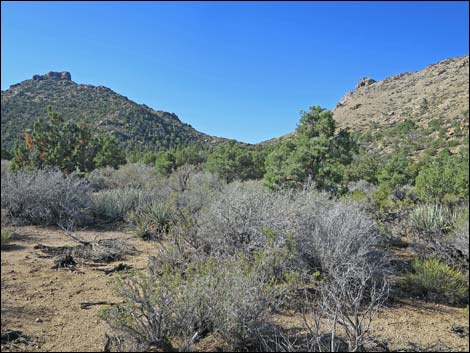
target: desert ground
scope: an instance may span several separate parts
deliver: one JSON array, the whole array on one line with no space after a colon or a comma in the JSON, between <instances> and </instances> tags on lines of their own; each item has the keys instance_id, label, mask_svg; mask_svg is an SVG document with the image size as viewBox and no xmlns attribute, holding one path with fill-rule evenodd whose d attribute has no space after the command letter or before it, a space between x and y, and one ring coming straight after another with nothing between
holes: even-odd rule
<instances>
[{"instance_id":1,"label":"desert ground","mask_svg":"<svg viewBox=\"0 0 470 353\"><path fill-rule=\"evenodd\" d=\"M82 239L98 239L119 238L126 239L137 249L137 253L121 261L99 266L95 264L80 264L72 269L54 269L54 259L37 248L38 244L49 246L70 246L77 245L58 228L48 227L25 226L16 228L12 241L1 250L1 307L2 351L103 351L107 326L99 317L99 309L105 305L119 303L121 299L113 294L113 286L118 272L106 273L105 271L123 263L135 270L145 271L148 255L156 254L162 245L156 242L146 242L134 236L131 232L102 229L86 230L78 233ZM410 300L393 300L384 307L372 324L372 330L377 349L397 351L429 351L433 350L450 351L469 351L468 330L468 315L466 309L428 303L423 301L408 299ZM289 330L302 330L302 315L292 312L286 312L273 317L276 323ZM214 337L207 337L196 346L196 350L205 351L220 349ZM21 336L13 341L9 341L7 332L18 331ZM407 251L400 251L405 258ZM460 328L466 329L466 334L461 332Z\"/></svg>"}]
</instances>

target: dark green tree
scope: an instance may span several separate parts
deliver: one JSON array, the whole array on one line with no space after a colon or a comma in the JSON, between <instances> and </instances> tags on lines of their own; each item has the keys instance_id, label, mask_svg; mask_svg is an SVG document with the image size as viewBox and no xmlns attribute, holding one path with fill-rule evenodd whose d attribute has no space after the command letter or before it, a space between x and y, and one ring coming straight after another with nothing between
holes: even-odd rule
<instances>
[{"instance_id":1,"label":"dark green tree","mask_svg":"<svg viewBox=\"0 0 470 353\"><path fill-rule=\"evenodd\" d=\"M93 133L92 129L84 122L66 121L49 107L47 118L41 118L35 122L32 131L26 131L24 135L24 141L17 141L12 162L12 169L30 168L57 167L65 173L80 172L89 172L99 166L111 165L115 167L126 162L114 138L101 136Z\"/></svg>"},{"instance_id":2,"label":"dark green tree","mask_svg":"<svg viewBox=\"0 0 470 353\"><path fill-rule=\"evenodd\" d=\"M266 158L266 172L264 178L265 184L270 188L275 189L284 186L294 187L303 185L308 180L314 181L319 189L337 192L341 189L345 166L351 163L353 155L357 152L357 146L348 131L342 129L335 135L336 125L331 112L314 105L308 112L303 113L294 138L290 141L284 142Z\"/></svg>"},{"instance_id":3,"label":"dark green tree","mask_svg":"<svg viewBox=\"0 0 470 353\"><path fill-rule=\"evenodd\" d=\"M121 165L126 163L126 158L123 150L119 147L117 139L113 136L109 135L101 135L97 137L97 143L100 147L97 152L94 158L95 166L97 168L105 167L106 166L110 166L116 169Z\"/></svg>"},{"instance_id":4,"label":"dark green tree","mask_svg":"<svg viewBox=\"0 0 470 353\"><path fill-rule=\"evenodd\" d=\"M380 157L377 153L361 150L359 154L356 155L350 165L346 169L346 178L350 181L354 181L365 180L372 183L377 184L378 182L377 175L382 166L382 161Z\"/></svg>"},{"instance_id":5,"label":"dark green tree","mask_svg":"<svg viewBox=\"0 0 470 353\"><path fill-rule=\"evenodd\" d=\"M158 172L163 175L169 175L176 167L176 159L173 152L168 150L163 150L156 153L155 166Z\"/></svg>"},{"instance_id":6,"label":"dark green tree","mask_svg":"<svg viewBox=\"0 0 470 353\"><path fill-rule=\"evenodd\" d=\"M255 147L253 146L244 146L237 142L233 141L229 141L216 147L208 157L206 165L206 170L219 176L228 182L235 180L242 180L259 179L263 178L265 153L262 146Z\"/></svg>"}]
</instances>

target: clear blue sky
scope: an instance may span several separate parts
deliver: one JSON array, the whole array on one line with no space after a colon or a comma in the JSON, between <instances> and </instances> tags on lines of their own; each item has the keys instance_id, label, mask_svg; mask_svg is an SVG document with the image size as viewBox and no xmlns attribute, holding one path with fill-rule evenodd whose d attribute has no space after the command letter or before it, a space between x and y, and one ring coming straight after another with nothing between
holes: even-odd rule
<instances>
[{"instance_id":1,"label":"clear blue sky","mask_svg":"<svg viewBox=\"0 0 470 353\"><path fill-rule=\"evenodd\" d=\"M155 109L174 112L185 122L206 133L252 143L279 136L295 129L300 111L317 104L329 109L365 75L378 80L405 71L415 71L447 58L469 54L469 6L467 2L390 3L372 2L288 2L222 2L218 3L108 2L1 2L1 86L3 91L10 85L49 71L70 71L74 82L107 86L139 103L144 103Z\"/></svg>"}]
</instances>

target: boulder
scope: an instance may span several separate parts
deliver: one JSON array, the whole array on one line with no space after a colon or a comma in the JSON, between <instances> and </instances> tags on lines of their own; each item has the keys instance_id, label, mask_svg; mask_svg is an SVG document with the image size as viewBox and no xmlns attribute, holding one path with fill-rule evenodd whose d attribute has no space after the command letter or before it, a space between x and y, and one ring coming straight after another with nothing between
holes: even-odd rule
<instances>
[{"instance_id":1,"label":"boulder","mask_svg":"<svg viewBox=\"0 0 470 353\"><path fill-rule=\"evenodd\" d=\"M371 78L363 77L365 78L361 78L355 88L355 90L360 89L358 88L369 86L376 82L377 81Z\"/></svg>"}]
</instances>

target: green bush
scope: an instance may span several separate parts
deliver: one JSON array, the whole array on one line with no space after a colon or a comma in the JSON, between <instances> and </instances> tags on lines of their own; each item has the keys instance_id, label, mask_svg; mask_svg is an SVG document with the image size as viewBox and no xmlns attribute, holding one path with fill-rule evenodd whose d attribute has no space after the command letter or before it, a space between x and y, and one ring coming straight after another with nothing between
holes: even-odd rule
<instances>
[{"instance_id":1,"label":"green bush","mask_svg":"<svg viewBox=\"0 0 470 353\"><path fill-rule=\"evenodd\" d=\"M376 184L378 183L377 175L381 167L382 162L378 154L364 151L361 151L361 153L355 156L352 162L346 169L346 176L349 181L355 181L364 180Z\"/></svg>"},{"instance_id":2,"label":"green bush","mask_svg":"<svg viewBox=\"0 0 470 353\"><path fill-rule=\"evenodd\" d=\"M416 190L420 199L433 202L438 201L453 201L461 199L468 199L469 195L469 190L468 186L469 180L469 163L468 148L461 150L459 155L453 155L445 151L441 153L435 158L422 167L416 179Z\"/></svg>"},{"instance_id":3,"label":"green bush","mask_svg":"<svg viewBox=\"0 0 470 353\"><path fill-rule=\"evenodd\" d=\"M368 199L368 195L365 191L359 190L354 190L349 193L342 196L341 199L347 201L363 201Z\"/></svg>"},{"instance_id":4,"label":"green bush","mask_svg":"<svg viewBox=\"0 0 470 353\"><path fill-rule=\"evenodd\" d=\"M413 185L416 175L412 164L409 158L403 153L398 153L390 156L385 164L381 168L378 172L377 177L378 181L380 185L384 185L388 187L393 190L398 187L406 185Z\"/></svg>"},{"instance_id":5,"label":"green bush","mask_svg":"<svg viewBox=\"0 0 470 353\"><path fill-rule=\"evenodd\" d=\"M2 228L1 231L1 245L5 245L6 244L11 240L11 236L13 235L13 232L10 230Z\"/></svg>"},{"instance_id":6,"label":"green bush","mask_svg":"<svg viewBox=\"0 0 470 353\"><path fill-rule=\"evenodd\" d=\"M427 234L442 234L446 233L453 228L456 218L455 213L450 209L448 207L437 204L431 204L427 205L421 205L415 208L411 213L409 218L411 227L416 231Z\"/></svg>"},{"instance_id":7,"label":"green bush","mask_svg":"<svg viewBox=\"0 0 470 353\"><path fill-rule=\"evenodd\" d=\"M413 264L413 268L414 272L406 275L402 283L404 289L414 295L439 302L454 304L460 303L468 294L468 288L465 277L462 273L446 264L442 263L436 259L430 259L422 260L416 259Z\"/></svg>"},{"instance_id":8,"label":"green bush","mask_svg":"<svg viewBox=\"0 0 470 353\"><path fill-rule=\"evenodd\" d=\"M206 170L229 182L236 180L262 179L264 172L264 168L265 154L262 147L256 146L257 147L244 146L239 143L234 141L231 141L217 146L214 150L208 157L206 166Z\"/></svg>"}]
</instances>

